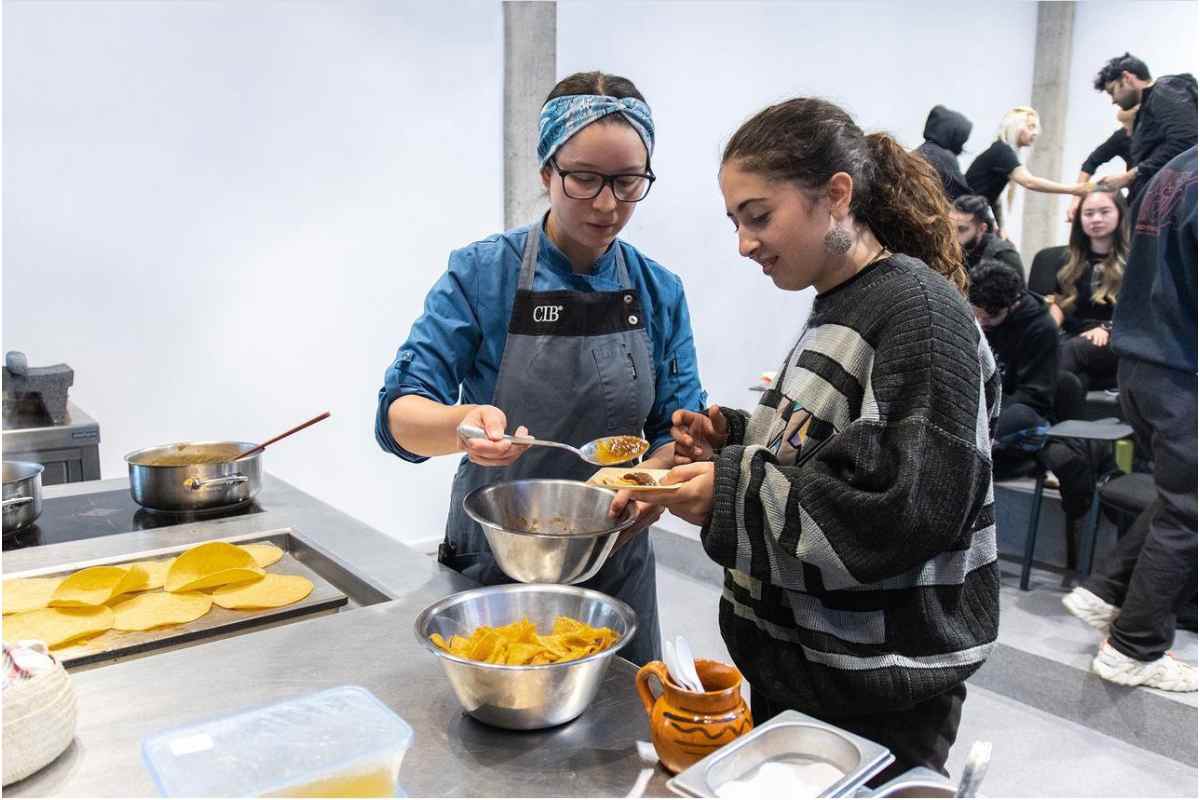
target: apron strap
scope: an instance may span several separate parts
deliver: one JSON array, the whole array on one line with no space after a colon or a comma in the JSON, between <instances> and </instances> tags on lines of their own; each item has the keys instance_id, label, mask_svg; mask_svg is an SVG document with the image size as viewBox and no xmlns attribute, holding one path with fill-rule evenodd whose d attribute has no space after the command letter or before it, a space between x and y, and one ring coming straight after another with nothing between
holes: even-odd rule
<instances>
[{"instance_id":1,"label":"apron strap","mask_svg":"<svg viewBox=\"0 0 1200 800\"><path fill-rule=\"evenodd\" d=\"M540 242L541 230L544 217L530 227L523 252L518 289L528 291L533 289L533 282Z\"/></svg>"},{"instance_id":2,"label":"apron strap","mask_svg":"<svg viewBox=\"0 0 1200 800\"><path fill-rule=\"evenodd\" d=\"M528 291L533 289L534 276L540 244L541 231L545 216L530 227L523 253L518 289ZM622 290L633 289L632 284L619 241L614 241L613 246L616 250L616 275L617 281Z\"/></svg>"}]
</instances>

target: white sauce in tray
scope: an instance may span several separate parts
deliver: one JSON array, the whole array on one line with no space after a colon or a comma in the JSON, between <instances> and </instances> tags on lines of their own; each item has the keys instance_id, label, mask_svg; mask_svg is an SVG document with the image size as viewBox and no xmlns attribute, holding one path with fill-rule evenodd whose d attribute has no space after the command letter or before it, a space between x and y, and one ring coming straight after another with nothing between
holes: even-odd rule
<instances>
[{"instance_id":1,"label":"white sauce in tray","mask_svg":"<svg viewBox=\"0 0 1200 800\"><path fill-rule=\"evenodd\" d=\"M717 787L715 795L723 800L779 800L783 798L797 800L820 797L822 792L845 777L845 772L828 762L792 756L785 760L766 762L735 780L726 782Z\"/></svg>"}]
</instances>

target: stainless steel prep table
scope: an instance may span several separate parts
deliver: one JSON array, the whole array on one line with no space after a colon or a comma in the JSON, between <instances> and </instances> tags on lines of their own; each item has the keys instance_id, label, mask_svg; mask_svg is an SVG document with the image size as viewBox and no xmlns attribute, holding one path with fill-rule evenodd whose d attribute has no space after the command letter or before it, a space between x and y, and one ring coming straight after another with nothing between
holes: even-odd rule
<instances>
[{"instance_id":1,"label":"stainless steel prep table","mask_svg":"<svg viewBox=\"0 0 1200 800\"><path fill-rule=\"evenodd\" d=\"M85 560L101 559L188 542L287 528L336 556L341 563L393 599L328 615L73 673L80 708L76 740L58 760L26 780L4 788L9 796L155 796L155 790L141 762L140 741L144 736L194 721L337 685L352 684L367 688L412 725L416 736L400 771L400 786L411 796L625 796L648 765L639 758L636 742L649 739L647 721L634 687L635 666L616 658L596 700L580 718L559 728L538 732L514 732L491 728L464 715L438 662L413 639L412 620L430 602L473 584L421 554L270 475L264 475L263 513L4 552L3 571L7 575ZM46 499L128 487L127 478L47 487ZM644 795L668 796L666 772L656 766Z\"/></svg>"}]
</instances>

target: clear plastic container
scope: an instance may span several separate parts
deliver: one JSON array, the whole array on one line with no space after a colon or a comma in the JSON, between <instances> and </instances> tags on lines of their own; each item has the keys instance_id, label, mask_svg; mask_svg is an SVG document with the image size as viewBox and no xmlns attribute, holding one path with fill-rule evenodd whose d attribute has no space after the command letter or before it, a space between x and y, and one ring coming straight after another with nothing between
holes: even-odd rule
<instances>
[{"instance_id":1,"label":"clear plastic container","mask_svg":"<svg viewBox=\"0 0 1200 800\"><path fill-rule=\"evenodd\" d=\"M343 686L147 737L142 743L143 759L161 795L176 797L228 797L251 796L335 797L402 796L397 783L399 768L412 739L412 728L370 692L357 686Z\"/></svg>"}]
</instances>

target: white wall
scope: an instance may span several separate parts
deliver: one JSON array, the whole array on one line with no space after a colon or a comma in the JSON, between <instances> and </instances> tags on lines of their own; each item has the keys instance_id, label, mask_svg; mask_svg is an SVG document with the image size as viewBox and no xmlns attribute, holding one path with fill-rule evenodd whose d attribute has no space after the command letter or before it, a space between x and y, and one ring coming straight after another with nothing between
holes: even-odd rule
<instances>
[{"instance_id":1,"label":"white wall","mask_svg":"<svg viewBox=\"0 0 1200 800\"><path fill-rule=\"evenodd\" d=\"M685 2L643 3L579 2L559 0L559 74L596 68L630 77L647 97L655 117L658 136L653 166L659 178L648 200L642 203L623 236L682 277L689 297L704 383L715 401L745 407L754 399L746 390L763 370L775 370L807 317L813 293L785 293L776 289L754 263L738 256L734 231L726 217L716 178L722 146L740 123L769 103L804 94L824 96L844 105L866 131L888 130L909 148L920 145L926 114L938 102L965 113L975 124L963 163L988 146L1005 108L1029 101L1037 5L981 6L965 14L961 4L904 4ZM944 52L956 62L953 70L935 54ZM981 76L987 76L987 91L981 91Z\"/></svg>"},{"instance_id":2,"label":"white wall","mask_svg":"<svg viewBox=\"0 0 1200 800\"><path fill-rule=\"evenodd\" d=\"M372 435L376 390L450 249L499 229L501 214L501 25L497 2L448 3L110 2L5 3L3 110L4 205L3 348L25 350L34 364L68 362L77 372L72 398L101 423L103 476L124 475L123 453L162 442L209 439L262 440L328 408L334 417L265 453L266 469L384 531L412 540L442 535L453 458L412 467L379 450Z\"/></svg>"},{"instance_id":3,"label":"white wall","mask_svg":"<svg viewBox=\"0 0 1200 800\"><path fill-rule=\"evenodd\" d=\"M692 314L703 382L715 402L748 409L758 398L746 390L763 370L776 370L809 314L813 292L781 293L753 263L737 255L736 235L726 217L716 178L722 146L742 121L770 103L806 93L826 97L846 107L866 131L888 130L910 149L920 144L927 111L939 102L963 113L976 123L962 159L964 169L990 143L1005 109L1030 102L1037 4L977 5L967 10L962 3L832 3L686 2L624 3L559 0L558 74L593 68L624 75L635 82L649 101L656 119L657 139L654 167L659 179L622 236L683 277ZM664 523L681 532L689 526L668 516ZM1020 201L1011 230L1019 238Z\"/></svg>"},{"instance_id":4,"label":"white wall","mask_svg":"<svg viewBox=\"0 0 1200 800\"><path fill-rule=\"evenodd\" d=\"M1142 2L1135 4L1094 0L1076 6L1067 114L1068 124L1064 140L1064 162L1062 180L1074 182L1083 159L1118 126L1115 117L1116 109L1107 94L1094 91L1094 76L1108 60L1127 51L1145 61L1154 76L1184 72L1200 75L1200 50L1197 46L1197 14L1200 5L1195 2ZM1125 170L1123 162L1116 160L1100 170L1098 174L1117 174ZM1059 238L1065 243L1069 235L1069 226L1063 221ZM1068 198L1059 198L1060 218L1065 214Z\"/></svg>"}]
</instances>

